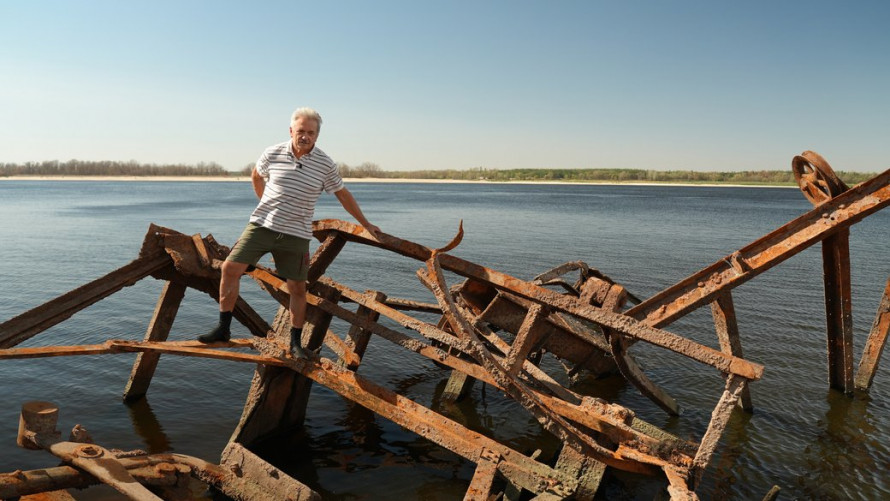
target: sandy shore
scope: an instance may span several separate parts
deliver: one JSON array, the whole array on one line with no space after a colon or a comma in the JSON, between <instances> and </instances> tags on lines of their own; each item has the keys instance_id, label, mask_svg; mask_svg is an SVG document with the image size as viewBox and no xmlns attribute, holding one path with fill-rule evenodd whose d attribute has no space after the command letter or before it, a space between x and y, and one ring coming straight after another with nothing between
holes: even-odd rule
<instances>
[{"instance_id":1,"label":"sandy shore","mask_svg":"<svg viewBox=\"0 0 890 501\"><path fill-rule=\"evenodd\" d=\"M344 182L348 184L363 183L420 183L443 184L517 184L540 185L598 185L621 186L677 186L700 187L751 187L796 188L797 186L763 185L722 184L712 183L708 184L649 182L617 182L595 181L583 182L561 181L520 181L455 180L427 179L377 178L344 178ZM249 182L250 178L245 176L235 177L185 176L12 176L10 177L0 177L0 182L5 181L104 181L121 182L125 181L203 182Z\"/></svg>"}]
</instances>

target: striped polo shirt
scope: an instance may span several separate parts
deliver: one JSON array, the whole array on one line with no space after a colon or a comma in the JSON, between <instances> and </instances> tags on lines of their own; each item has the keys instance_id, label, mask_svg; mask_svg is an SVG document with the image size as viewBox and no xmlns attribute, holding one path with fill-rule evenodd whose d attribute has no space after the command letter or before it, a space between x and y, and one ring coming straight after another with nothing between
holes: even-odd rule
<instances>
[{"instance_id":1,"label":"striped polo shirt","mask_svg":"<svg viewBox=\"0 0 890 501\"><path fill-rule=\"evenodd\" d=\"M323 191L331 194L345 187L337 167L331 158L316 146L298 160L294 155L291 148L291 140L267 148L256 163L256 171L266 182L261 201L251 215L250 222L258 224L271 230L312 240L311 225L317 200Z\"/></svg>"}]
</instances>

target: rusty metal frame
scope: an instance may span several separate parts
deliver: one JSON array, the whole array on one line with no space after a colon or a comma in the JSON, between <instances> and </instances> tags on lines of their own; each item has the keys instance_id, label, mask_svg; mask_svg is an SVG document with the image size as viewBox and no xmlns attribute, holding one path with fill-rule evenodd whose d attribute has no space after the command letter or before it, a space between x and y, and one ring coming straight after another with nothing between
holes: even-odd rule
<instances>
[{"instance_id":1,"label":"rusty metal frame","mask_svg":"<svg viewBox=\"0 0 890 501\"><path fill-rule=\"evenodd\" d=\"M837 178L826 161L813 152L804 152L791 163L802 190L815 209L642 302L619 285L582 262L567 263L527 281L448 254L461 242L463 227L447 246L435 249L385 234L376 239L359 226L339 220L315 221L313 231L320 244L310 264L309 312L303 342L310 351L327 345L337 357L334 361L314 354L309 361L289 358L281 342L284 308L271 326L240 297L234 315L255 337L212 345L166 340L186 288L197 289L218 300L219 266L229 251L211 237L189 236L152 224L137 259L120 269L0 324L0 359L139 353L123 396L129 400L145 396L161 353L255 363L257 371L243 416L222 462L234 455L262 470L262 459L246 457L238 443L301 420L313 381L478 464L465 499L487 499L501 480L514 495L524 489L544 498L593 497L606 466L636 473L663 474L671 498L692 499L734 408L752 409L748 385L762 376L764 367L744 359L730 291L816 243L823 242L831 387L848 392L853 388L848 227L890 204L890 170L850 189ZM624 377L669 413L677 413L679 404L645 375L628 350L640 341L683 355L717 370L726 380L726 389L717 403L700 444L690 444L648 426L626 408L569 391L536 365L533 355L554 329L612 357ZM519 403L564 444L556 465L551 467L458 424L357 374L372 336L382 338L466 377L494 386ZM17 344L70 317L74 313L150 275L166 282L143 341L110 340L96 345L13 348ZM377 247L423 263L416 275L435 297L436 304L387 297L382 291L357 292L323 275L348 242ZM511 343L500 338L460 288L447 285L444 271L463 277L472 288L487 288L515 303L524 312ZM890 283L889 279L855 381L856 388L869 389L890 327ZM720 349L714 349L663 329L668 324L705 305L710 305ZM274 271L259 266L248 274L283 307L288 304L287 288ZM83 458L70 452L81 447L44 436L42 445L74 465ZM25 474L0 476L0 491L28 480ZM114 486L116 479L96 469L89 480L80 475L75 482L102 480ZM412 315L411 311L441 314L438 324L427 323ZM349 323L349 331L340 335L329 328L333 317ZM582 277L573 285L560 276L576 269ZM235 493L251 490L226 477ZM414 335L382 324L384 318ZM636 305L620 311L628 298ZM228 348L252 348L253 354ZM274 403L287 395L287 406ZM546 287L562 287L562 294Z\"/></svg>"}]
</instances>

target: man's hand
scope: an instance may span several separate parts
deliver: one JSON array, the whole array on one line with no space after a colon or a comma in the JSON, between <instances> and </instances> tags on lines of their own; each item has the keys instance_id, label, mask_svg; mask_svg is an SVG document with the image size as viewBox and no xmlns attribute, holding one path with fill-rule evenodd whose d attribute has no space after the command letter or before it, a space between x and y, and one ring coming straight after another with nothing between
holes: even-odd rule
<instances>
[{"instance_id":1,"label":"man's hand","mask_svg":"<svg viewBox=\"0 0 890 501\"><path fill-rule=\"evenodd\" d=\"M379 240L382 233L380 229L380 228L375 225L368 223L368 224L362 226L367 230L367 231L373 235L375 239Z\"/></svg>"}]
</instances>

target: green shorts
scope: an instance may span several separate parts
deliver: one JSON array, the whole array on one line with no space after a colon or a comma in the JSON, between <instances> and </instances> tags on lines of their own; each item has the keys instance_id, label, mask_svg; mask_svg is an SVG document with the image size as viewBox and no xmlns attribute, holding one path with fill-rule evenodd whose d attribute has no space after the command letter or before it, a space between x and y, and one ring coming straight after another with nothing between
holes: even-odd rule
<instances>
[{"instance_id":1,"label":"green shorts","mask_svg":"<svg viewBox=\"0 0 890 501\"><path fill-rule=\"evenodd\" d=\"M288 279L295 280L307 280L310 260L309 251L309 240L302 238L274 231L253 223L249 223L228 255L227 260L250 265L256 265L260 258L271 251L278 274Z\"/></svg>"}]
</instances>

